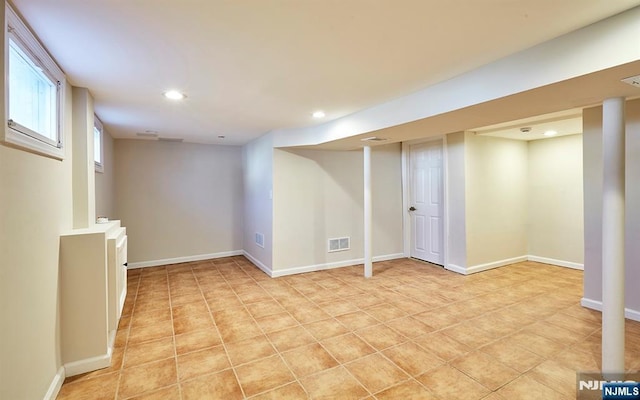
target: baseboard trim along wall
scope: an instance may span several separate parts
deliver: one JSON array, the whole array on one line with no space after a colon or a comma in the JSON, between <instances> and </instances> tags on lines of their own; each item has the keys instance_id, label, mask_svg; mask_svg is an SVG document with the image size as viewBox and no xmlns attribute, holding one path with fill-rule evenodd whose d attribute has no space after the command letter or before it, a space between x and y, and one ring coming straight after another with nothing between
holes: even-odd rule
<instances>
[{"instance_id":1,"label":"baseboard trim along wall","mask_svg":"<svg viewBox=\"0 0 640 400\"><path fill-rule=\"evenodd\" d=\"M363 258L327 263L276 270L272 270L245 250L235 250L232 251L164 259L131 263L128 265L128 269L134 269L197 261L201 261L219 258L243 255L269 276L274 277L317 271L356 265L364 263ZM531 255L525 255L518 257L510 258L473 266L467 268L453 264L449 264L445 266L446 269L460 274L467 275L523 261L533 261L563 267L580 270L584 269L583 264ZM403 253L396 253L387 255L373 257L374 262L384 261L402 258L407 258Z\"/></svg>"},{"instance_id":2,"label":"baseboard trim along wall","mask_svg":"<svg viewBox=\"0 0 640 400\"><path fill-rule=\"evenodd\" d=\"M139 262L131 263L128 264L128 269L133 269L151 267L164 265L206 260L234 256L243 255L245 251L241 250L236 250L232 251L222 252L217 253L205 254L173 258L156 260Z\"/></svg>"},{"instance_id":3,"label":"baseboard trim along wall","mask_svg":"<svg viewBox=\"0 0 640 400\"><path fill-rule=\"evenodd\" d=\"M445 266L445 269L464 275L470 274L467 272L466 268L453 264L449 264Z\"/></svg>"},{"instance_id":4,"label":"baseboard trim along wall","mask_svg":"<svg viewBox=\"0 0 640 400\"><path fill-rule=\"evenodd\" d=\"M65 375L65 371L64 367L60 367L57 372L53 378L51 383L46 393L43 398L43 400L55 400L57 396L66 377Z\"/></svg>"},{"instance_id":5,"label":"baseboard trim along wall","mask_svg":"<svg viewBox=\"0 0 640 400\"><path fill-rule=\"evenodd\" d=\"M305 266L276 270L272 270L270 276L275 278L278 277L296 274L310 272L325 270L350 266L352 266L364 263L364 258L357 259L354 259L328 263ZM372 258L374 262L379 262L402 258L406 258L403 253L397 253L393 254L376 256Z\"/></svg>"},{"instance_id":6,"label":"baseboard trim along wall","mask_svg":"<svg viewBox=\"0 0 640 400\"><path fill-rule=\"evenodd\" d=\"M583 270L584 268L583 264L560 260L536 256L530 255L524 255L522 256L500 260L494 262L477 265L466 268L453 264L448 264L445 268L450 271L465 275L467 275L491 269L500 267L519 262L530 261L579 270Z\"/></svg>"},{"instance_id":7,"label":"baseboard trim along wall","mask_svg":"<svg viewBox=\"0 0 640 400\"><path fill-rule=\"evenodd\" d=\"M72 362L64 364L65 376L68 377L108 367L111 365L112 353L111 347L109 348L107 353L103 355L98 356Z\"/></svg>"},{"instance_id":8,"label":"baseboard trim along wall","mask_svg":"<svg viewBox=\"0 0 640 400\"><path fill-rule=\"evenodd\" d=\"M602 303L601 301L584 298L581 299L581 304L583 307L591 309L602 312ZM625 318L636 321L640 321L640 311L635 310L627 308L625 308Z\"/></svg>"},{"instance_id":9,"label":"baseboard trim along wall","mask_svg":"<svg viewBox=\"0 0 640 400\"><path fill-rule=\"evenodd\" d=\"M247 251L243 251L243 255L251 262L269 276L272 277L272 271L271 269L249 253Z\"/></svg>"},{"instance_id":10,"label":"baseboard trim along wall","mask_svg":"<svg viewBox=\"0 0 640 400\"><path fill-rule=\"evenodd\" d=\"M526 256L522 256L505 259L483 264L472 266L467 268L467 273L471 274L491 269L496 268L515 263L519 262L528 261L528 256L524 255Z\"/></svg>"},{"instance_id":11,"label":"baseboard trim along wall","mask_svg":"<svg viewBox=\"0 0 640 400\"><path fill-rule=\"evenodd\" d=\"M527 260L531 261L543 263L558 266L574 269L580 270L584 270L584 265L578 263L567 261L542 257L535 256L533 255L529 255Z\"/></svg>"},{"instance_id":12,"label":"baseboard trim along wall","mask_svg":"<svg viewBox=\"0 0 640 400\"><path fill-rule=\"evenodd\" d=\"M506 259L500 260L488 263L473 266L465 268L457 265L451 264L446 265L446 269L465 275L467 275L491 269L496 268L507 265L528 260L528 256L524 255L526 256L522 256Z\"/></svg>"}]
</instances>

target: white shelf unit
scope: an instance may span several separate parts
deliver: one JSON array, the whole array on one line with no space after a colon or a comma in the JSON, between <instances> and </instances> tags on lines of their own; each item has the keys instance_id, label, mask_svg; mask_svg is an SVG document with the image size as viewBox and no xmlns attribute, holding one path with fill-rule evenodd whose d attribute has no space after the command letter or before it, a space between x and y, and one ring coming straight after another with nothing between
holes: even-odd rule
<instances>
[{"instance_id":1,"label":"white shelf unit","mask_svg":"<svg viewBox=\"0 0 640 400\"><path fill-rule=\"evenodd\" d=\"M61 354L66 376L71 376L110 366L115 334L126 294L126 259L127 243L126 230L120 226L120 221L112 221L83 229L77 229L61 235L60 248L60 303L61 325Z\"/></svg>"},{"instance_id":2,"label":"white shelf unit","mask_svg":"<svg viewBox=\"0 0 640 400\"><path fill-rule=\"evenodd\" d=\"M108 269L108 288L115 288L108 291L108 304L109 326L110 335L115 336L124 305L127 292L127 243L126 228L120 228L111 230L107 237Z\"/></svg>"}]
</instances>

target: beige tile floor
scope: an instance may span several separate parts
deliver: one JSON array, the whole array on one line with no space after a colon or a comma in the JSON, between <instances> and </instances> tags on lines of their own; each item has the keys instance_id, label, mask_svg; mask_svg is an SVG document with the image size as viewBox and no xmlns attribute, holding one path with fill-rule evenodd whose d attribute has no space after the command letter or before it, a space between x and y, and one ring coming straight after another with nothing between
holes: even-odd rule
<instances>
[{"instance_id":1,"label":"beige tile floor","mask_svg":"<svg viewBox=\"0 0 640 400\"><path fill-rule=\"evenodd\" d=\"M241 256L130 271L127 300L117 335L112 367L66 380L57 399L294 399L314 398L337 399L571 399L575 398L575 373L579 370L595 371L600 367L600 314L581 307L582 272L528 261L464 277L424 263L405 259L374 264L374 277L366 281L359 266L271 279ZM640 370L640 323L627 321L626 368Z\"/></svg>"}]
</instances>

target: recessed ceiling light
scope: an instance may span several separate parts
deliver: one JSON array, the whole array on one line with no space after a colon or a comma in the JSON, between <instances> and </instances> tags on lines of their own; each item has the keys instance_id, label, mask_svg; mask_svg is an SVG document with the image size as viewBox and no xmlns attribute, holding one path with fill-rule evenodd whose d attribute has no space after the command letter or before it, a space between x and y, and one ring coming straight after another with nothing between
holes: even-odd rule
<instances>
[{"instance_id":1,"label":"recessed ceiling light","mask_svg":"<svg viewBox=\"0 0 640 400\"><path fill-rule=\"evenodd\" d=\"M386 141L387 139L388 138L384 138L373 136L375 137L370 137L359 139L362 141L368 141L375 142Z\"/></svg>"},{"instance_id":2,"label":"recessed ceiling light","mask_svg":"<svg viewBox=\"0 0 640 400\"><path fill-rule=\"evenodd\" d=\"M544 135L547 136L553 136L557 135L557 131L553 130L548 130L544 132Z\"/></svg>"},{"instance_id":3,"label":"recessed ceiling light","mask_svg":"<svg viewBox=\"0 0 640 400\"><path fill-rule=\"evenodd\" d=\"M317 118L318 119L323 118L325 117L325 113L323 111L319 110L320 111L316 111L312 113L313 118Z\"/></svg>"},{"instance_id":4,"label":"recessed ceiling light","mask_svg":"<svg viewBox=\"0 0 640 400\"><path fill-rule=\"evenodd\" d=\"M169 99L174 100L181 100L185 98L187 96L182 93L176 90L169 90L165 92L164 91L164 96Z\"/></svg>"}]
</instances>

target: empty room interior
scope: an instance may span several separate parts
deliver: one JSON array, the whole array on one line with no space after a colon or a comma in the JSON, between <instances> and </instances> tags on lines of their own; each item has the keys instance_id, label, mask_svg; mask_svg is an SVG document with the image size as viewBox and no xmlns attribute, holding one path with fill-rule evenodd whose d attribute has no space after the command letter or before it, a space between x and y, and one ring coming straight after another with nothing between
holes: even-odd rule
<instances>
[{"instance_id":1,"label":"empty room interior","mask_svg":"<svg viewBox=\"0 0 640 400\"><path fill-rule=\"evenodd\" d=\"M0 400L54 399L452 399L481 400L601 398L602 390L589 382L640 379L640 162L640 0L388 1L155 1L11 0L2 8L4 49L3 112L6 127L0 133Z\"/></svg>"}]
</instances>

